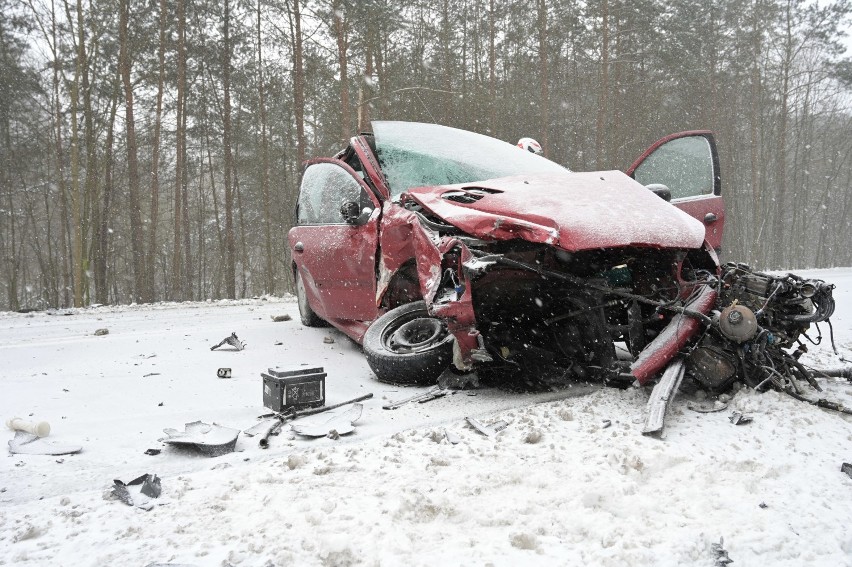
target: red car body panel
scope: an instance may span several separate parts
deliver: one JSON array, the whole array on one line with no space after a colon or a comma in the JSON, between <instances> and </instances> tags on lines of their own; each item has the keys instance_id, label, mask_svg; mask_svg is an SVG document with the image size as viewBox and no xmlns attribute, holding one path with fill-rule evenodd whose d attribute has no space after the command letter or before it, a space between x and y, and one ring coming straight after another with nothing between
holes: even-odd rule
<instances>
[{"instance_id":1,"label":"red car body panel","mask_svg":"<svg viewBox=\"0 0 852 567\"><path fill-rule=\"evenodd\" d=\"M556 246L570 252L601 248L627 247L696 248L702 246L705 228L693 218L667 203L620 171L604 171L555 175L531 175L510 177L454 186L409 189L410 197L427 209L468 233L479 238L499 240L519 239ZM485 188L482 198L470 203L462 203L445 198L459 192Z\"/></svg>"},{"instance_id":2,"label":"red car body panel","mask_svg":"<svg viewBox=\"0 0 852 567\"><path fill-rule=\"evenodd\" d=\"M647 345L631 365L630 372L636 379L643 386L669 363L703 325L702 321L694 316L682 312L673 317L669 323L652 342ZM704 286L696 299L686 305L685 309L698 312L707 315L715 304L717 293L712 287Z\"/></svg>"}]
</instances>

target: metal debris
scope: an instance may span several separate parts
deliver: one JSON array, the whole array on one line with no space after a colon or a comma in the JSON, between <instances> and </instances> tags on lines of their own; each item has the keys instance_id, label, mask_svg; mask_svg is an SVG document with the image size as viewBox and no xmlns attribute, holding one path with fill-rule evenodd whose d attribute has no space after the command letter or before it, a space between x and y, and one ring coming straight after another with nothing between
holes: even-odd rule
<instances>
[{"instance_id":1,"label":"metal debris","mask_svg":"<svg viewBox=\"0 0 852 567\"><path fill-rule=\"evenodd\" d=\"M665 416L670 404L677 392L686 370L683 358L677 358L667 367L659 381L651 393L646 410L647 414L645 425L642 432L645 435L659 435L663 432Z\"/></svg>"},{"instance_id":2,"label":"metal debris","mask_svg":"<svg viewBox=\"0 0 852 567\"><path fill-rule=\"evenodd\" d=\"M729 419L734 425L742 425L752 422L753 418L740 412L735 411L731 415Z\"/></svg>"},{"instance_id":3,"label":"metal debris","mask_svg":"<svg viewBox=\"0 0 852 567\"><path fill-rule=\"evenodd\" d=\"M210 348L211 351L216 349L226 344L234 348L235 350L240 351L244 350L246 347L246 343L240 340L234 331L230 336L225 338L221 342L214 346Z\"/></svg>"},{"instance_id":4,"label":"metal debris","mask_svg":"<svg viewBox=\"0 0 852 567\"><path fill-rule=\"evenodd\" d=\"M161 494L162 490L160 478L154 474L144 474L139 477L127 483L115 478L111 494L129 506L135 506L147 511L151 510L155 506L149 499L157 499ZM139 486L138 492L134 491L133 495L128 488L132 486Z\"/></svg>"},{"instance_id":5,"label":"metal debris","mask_svg":"<svg viewBox=\"0 0 852 567\"><path fill-rule=\"evenodd\" d=\"M223 379L228 379L232 377L232 369L227 367L222 367L224 368L219 368L217 371L217 377Z\"/></svg>"},{"instance_id":6,"label":"metal debris","mask_svg":"<svg viewBox=\"0 0 852 567\"><path fill-rule=\"evenodd\" d=\"M295 423L291 423L291 427L294 432L299 435L309 437L320 437L327 436L336 439L355 430L354 423L360 418L363 411L363 404L359 403L354 403L350 408L343 412L335 415L321 422Z\"/></svg>"},{"instance_id":7,"label":"metal debris","mask_svg":"<svg viewBox=\"0 0 852 567\"><path fill-rule=\"evenodd\" d=\"M54 456L78 453L82 450L82 446L76 445L67 445L61 444L55 441L44 439L34 434L22 431L16 431L15 437L11 440L8 443L10 453L17 454L46 455L52 455Z\"/></svg>"},{"instance_id":8,"label":"metal debris","mask_svg":"<svg viewBox=\"0 0 852 567\"><path fill-rule=\"evenodd\" d=\"M848 463L843 463L841 467L841 472L847 474L851 479L852 477L852 464Z\"/></svg>"},{"instance_id":9,"label":"metal debris","mask_svg":"<svg viewBox=\"0 0 852 567\"><path fill-rule=\"evenodd\" d=\"M711 544L711 549L714 554L715 564L714 562L714 567L725 567L729 564L734 562L729 556L727 551L724 548L724 538L720 537L720 542Z\"/></svg>"},{"instance_id":10,"label":"metal debris","mask_svg":"<svg viewBox=\"0 0 852 567\"><path fill-rule=\"evenodd\" d=\"M466 421L479 432L489 437L493 436L508 427L509 423L504 420L499 420L486 424L472 417L465 417Z\"/></svg>"},{"instance_id":11,"label":"metal debris","mask_svg":"<svg viewBox=\"0 0 852 567\"><path fill-rule=\"evenodd\" d=\"M427 390L406 398L393 402L389 402L381 407L386 410L391 410L396 409L410 402L416 402L423 403L446 395L449 391L436 385Z\"/></svg>"},{"instance_id":12,"label":"metal debris","mask_svg":"<svg viewBox=\"0 0 852 567\"><path fill-rule=\"evenodd\" d=\"M202 454L213 457L233 452L240 430L197 421L185 424L185 431L181 431L171 428L167 428L163 430L168 437L160 439L160 441L177 447L194 449Z\"/></svg>"},{"instance_id":13,"label":"metal debris","mask_svg":"<svg viewBox=\"0 0 852 567\"><path fill-rule=\"evenodd\" d=\"M718 400L710 403L687 402L687 408L698 413L710 413L722 411L728 408L728 404Z\"/></svg>"},{"instance_id":14,"label":"metal debris","mask_svg":"<svg viewBox=\"0 0 852 567\"><path fill-rule=\"evenodd\" d=\"M109 334L109 330L105 328L100 328L102 329L97 329L94 333L95 336L102 336L107 335Z\"/></svg>"}]
</instances>

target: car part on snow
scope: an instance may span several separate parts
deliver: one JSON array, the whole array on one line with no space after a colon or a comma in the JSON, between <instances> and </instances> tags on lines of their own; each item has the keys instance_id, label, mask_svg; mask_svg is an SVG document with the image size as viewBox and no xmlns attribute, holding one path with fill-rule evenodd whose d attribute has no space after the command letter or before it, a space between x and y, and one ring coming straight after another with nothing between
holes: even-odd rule
<instances>
[{"instance_id":1,"label":"car part on snow","mask_svg":"<svg viewBox=\"0 0 852 567\"><path fill-rule=\"evenodd\" d=\"M475 429L490 438L508 427L509 423L504 420L499 420L486 424L472 417L465 417L466 421Z\"/></svg>"},{"instance_id":2,"label":"car part on snow","mask_svg":"<svg viewBox=\"0 0 852 567\"><path fill-rule=\"evenodd\" d=\"M154 474L145 474L127 483L125 483L118 479L115 479L111 494L118 499L129 506L135 506L147 511L153 510L154 504L149 499L155 499L160 497L162 491L160 478ZM138 491L134 490L133 495L128 487L135 487L138 486Z\"/></svg>"},{"instance_id":3,"label":"car part on snow","mask_svg":"<svg viewBox=\"0 0 852 567\"><path fill-rule=\"evenodd\" d=\"M753 418L740 412L733 412L729 418L730 422L735 425L743 425L752 422Z\"/></svg>"},{"instance_id":4,"label":"car part on snow","mask_svg":"<svg viewBox=\"0 0 852 567\"><path fill-rule=\"evenodd\" d=\"M269 444L269 437L273 435L277 435L284 423L295 419L328 411L347 405L364 401L373 397L372 392L353 399L333 405L318 408L296 411L291 409L282 413L276 412L259 416L261 418L275 417L274 422L266 433L259 439L259 446L264 449L268 448Z\"/></svg>"},{"instance_id":5,"label":"car part on snow","mask_svg":"<svg viewBox=\"0 0 852 567\"><path fill-rule=\"evenodd\" d=\"M728 404L717 400L711 403L697 403L691 401L687 402L687 408L698 413L713 413L725 410L728 406Z\"/></svg>"},{"instance_id":6,"label":"car part on snow","mask_svg":"<svg viewBox=\"0 0 852 567\"><path fill-rule=\"evenodd\" d=\"M59 455L74 454L82 451L82 446L62 444L58 442L42 438L34 434L23 431L16 431L15 437L11 440L8 443L10 453L17 454L42 455L49 455L54 456Z\"/></svg>"},{"instance_id":7,"label":"car part on snow","mask_svg":"<svg viewBox=\"0 0 852 567\"><path fill-rule=\"evenodd\" d=\"M738 379L760 392L772 387L803 401L845 413L852 413L841 405L824 399L814 399L806 396L800 383L808 383L814 391L822 391L815 378L820 372L807 370L797 359L807 350L803 342L804 338L817 345L822 339L818 323L827 322L831 331L830 319L835 306L832 294L834 286L821 280L803 278L794 274L774 275L753 271L747 265L729 263L723 267L718 287L719 291L712 323L691 349L687 359L688 375L709 391L716 393L727 391ZM815 340L807 334L812 323L817 325L818 336Z\"/></svg>"},{"instance_id":8,"label":"car part on snow","mask_svg":"<svg viewBox=\"0 0 852 567\"><path fill-rule=\"evenodd\" d=\"M461 442L461 438L456 434L444 428L444 434L447 440L450 444L455 445Z\"/></svg>"},{"instance_id":9,"label":"car part on snow","mask_svg":"<svg viewBox=\"0 0 852 567\"><path fill-rule=\"evenodd\" d=\"M846 366L846 367L811 370L811 374L814 378L823 377L843 378L852 383L852 366Z\"/></svg>"},{"instance_id":10,"label":"car part on snow","mask_svg":"<svg viewBox=\"0 0 852 567\"><path fill-rule=\"evenodd\" d=\"M363 340L363 349L369 365L380 381L397 384L423 384L434 383L451 362L453 355L453 337L442 320L431 316L427 309L425 300L405 304L389 311L374 321L367 330Z\"/></svg>"},{"instance_id":11,"label":"car part on snow","mask_svg":"<svg viewBox=\"0 0 852 567\"><path fill-rule=\"evenodd\" d=\"M331 436L336 439L341 435L345 435L351 433L355 430L354 423L360 418L363 411L363 404L359 403L354 403L350 408L321 422L291 423L291 427L294 432L299 435L309 437L316 437Z\"/></svg>"},{"instance_id":12,"label":"car part on snow","mask_svg":"<svg viewBox=\"0 0 852 567\"><path fill-rule=\"evenodd\" d=\"M263 380L263 405L276 412L284 412L291 408L297 410L324 406L325 400L325 379L327 375L322 367L306 368L287 370L278 367L268 368L267 373L261 373Z\"/></svg>"},{"instance_id":13,"label":"car part on snow","mask_svg":"<svg viewBox=\"0 0 852 567\"><path fill-rule=\"evenodd\" d=\"M724 548L724 538L720 537L720 542L711 544L711 549L714 555L715 562L713 567L725 567L734 561L729 556L728 552Z\"/></svg>"},{"instance_id":14,"label":"car part on snow","mask_svg":"<svg viewBox=\"0 0 852 567\"><path fill-rule=\"evenodd\" d=\"M851 479L852 477L852 464L848 463L843 463L840 469L842 473L847 474Z\"/></svg>"},{"instance_id":15,"label":"car part on snow","mask_svg":"<svg viewBox=\"0 0 852 567\"><path fill-rule=\"evenodd\" d=\"M206 456L214 457L226 454L234 451L236 443L240 430L221 426L216 424L209 424L199 421L185 424L185 430L181 431L171 428L167 428L163 430L167 437L159 439L159 441L181 448L187 448L195 450Z\"/></svg>"},{"instance_id":16,"label":"car part on snow","mask_svg":"<svg viewBox=\"0 0 852 567\"><path fill-rule=\"evenodd\" d=\"M647 415L642 433L646 435L659 435L663 432L665 418L670 402L674 399L685 373L685 364L683 358L676 358L665 370L660 380L654 388L649 399L646 411Z\"/></svg>"},{"instance_id":17,"label":"car part on snow","mask_svg":"<svg viewBox=\"0 0 852 567\"><path fill-rule=\"evenodd\" d=\"M273 322L284 322L292 320L292 317L288 314L285 314L281 315L272 315L271 318Z\"/></svg>"},{"instance_id":18,"label":"car part on snow","mask_svg":"<svg viewBox=\"0 0 852 567\"><path fill-rule=\"evenodd\" d=\"M143 453L150 456L155 456L160 454L162 450L158 449L150 448Z\"/></svg>"},{"instance_id":19,"label":"car part on snow","mask_svg":"<svg viewBox=\"0 0 852 567\"><path fill-rule=\"evenodd\" d=\"M217 377L221 379L228 379L232 377L232 370L231 368L223 367L224 368L219 368L217 371Z\"/></svg>"},{"instance_id":20,"label":"car part on snow","mask_svg":"<svg viewBox=\"0 0 852 567\"><path fill-rule=\"evenodd\" d=\"M392 410L396 409L411 402L426 402L443 396L447 394L447 390L442 388L439 386L434 386L424 391L409 397L382 405L382 408L386 410Z\"/></svg>"},{"instance_id":21,"label":"car part on snow","mask_svg":"<svg viewBox=\"0 0 852 567\"><path fill-rule=\"evenodd\" d=\"M41 437L45 437L49 435L50 431L50 426L48 422L44 421L38 422L29 421L16 417L6 420L6 426L10 429L16 431L22 431Z\"/></svg>"},{"instance_id":22,"label":"car part on snow","mask_svg":"<svg viewBox=\"0 0 852 567\"><path fill-rule=\"evenodd\" d=\"M242 351L246 347L246 343L245 343L238 338L235 332L232 332L232 334L224 339L216 345L211 347L210 350L215 350L220 347L227 344L233 348L238 351Z\"/></svg>"}]
</instances>

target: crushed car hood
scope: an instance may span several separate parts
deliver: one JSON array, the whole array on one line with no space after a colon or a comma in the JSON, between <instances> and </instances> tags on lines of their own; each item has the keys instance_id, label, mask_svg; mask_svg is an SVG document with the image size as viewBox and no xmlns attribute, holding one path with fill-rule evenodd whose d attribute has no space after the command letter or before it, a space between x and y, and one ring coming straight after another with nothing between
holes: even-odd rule
<instances>
[{"instance_id":1,"label":"crushed car hood","mask_svg":"<svg viewBox=\"0 0 852 567\"><path fill-rule=\"evenodd\" d=\"M472 236L489 240L521 239L556 246L570 252L599 248L636 246L666 248L696 248L702 245L705 233L702 223L661 198L619 170L580 173L521 175L463 184L409 189L408 195L424 208Z\"/></svg>"}]
</instances>

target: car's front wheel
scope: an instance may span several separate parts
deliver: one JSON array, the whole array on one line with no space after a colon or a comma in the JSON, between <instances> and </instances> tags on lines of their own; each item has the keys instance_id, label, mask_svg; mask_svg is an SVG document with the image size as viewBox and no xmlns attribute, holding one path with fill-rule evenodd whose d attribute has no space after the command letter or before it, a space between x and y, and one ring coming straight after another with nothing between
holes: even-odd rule
<instances>
[{"instance_id":1,"label":"car's front wheel","mask_svg":"<svg viewBox=\"0 0 852 567\"><path fill-rule=\"evenodd\" d=\"M441 374L449 365L452 359L453 338L442 321L429 315L424 300L400 306L389 311L374 321L364 336L363 347L369 365L380 381L398 384L433 384Z\"/></svg>"},{"instance_id":2,"label":"car's front wheel","mask_svg":"<svg viewBox=\"0 0 852 567\"><path fill-rule=\"evenodd\" d=\"M308 327L322 327L327 325L324 320L317 316L310 306L302 278L297 268L295 271L295 284L299 311L302 324Z\"/></svg>"}]
</instances>

